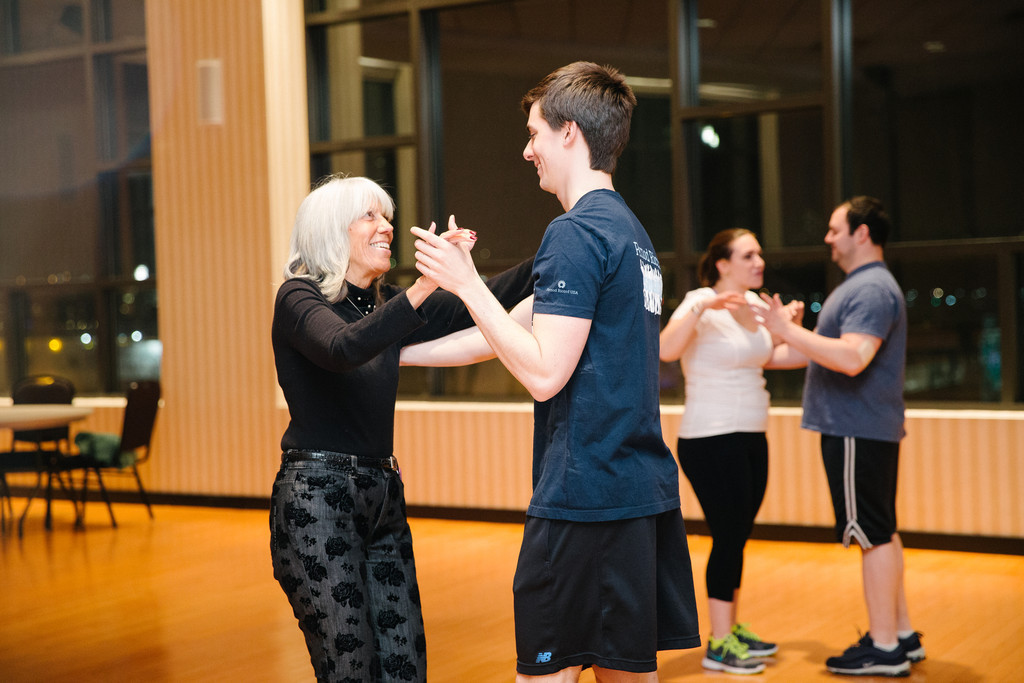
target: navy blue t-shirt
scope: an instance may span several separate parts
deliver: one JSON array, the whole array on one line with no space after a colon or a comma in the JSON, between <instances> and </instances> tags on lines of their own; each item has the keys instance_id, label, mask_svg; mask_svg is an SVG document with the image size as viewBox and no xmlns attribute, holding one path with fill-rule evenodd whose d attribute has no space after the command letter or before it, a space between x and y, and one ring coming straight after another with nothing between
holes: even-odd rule
<instances>
[{"instance_id":1,"label":"navy blue t-shirt","mask_svg":"<svg viewBox=\"0 0 1024 683\"><path fill-rule=\"evenodd\" d=\"M550 400L536 403L533 476L534 492L527 514L539 517L585 522L618 520L658 514L680 506L677 465L662 437L658 388L660 314L662 303L662 277L655 251L644 228L617 192L597 189L583 196L571 210L549 223L535 260L535 313L591 319L590 333L578 364L564 388Z\"/></svg>"}]
</instances>

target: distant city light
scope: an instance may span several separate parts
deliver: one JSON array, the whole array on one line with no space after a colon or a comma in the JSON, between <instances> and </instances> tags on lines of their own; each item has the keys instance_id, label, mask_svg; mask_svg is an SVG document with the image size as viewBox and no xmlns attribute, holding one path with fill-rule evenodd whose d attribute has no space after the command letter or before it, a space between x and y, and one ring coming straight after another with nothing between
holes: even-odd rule
<instances>
[{"instance_id":1,"label":"distant city light","mask_svg":"<svg viewBox=\"0 0 1024 683\"><path fill-rule=\"evenodd\" d=\"M701 130L701 140L708 146L714 149L718 148L720 144L720 137L712 125L705 125Z\"/></svg>"}]
</instances>

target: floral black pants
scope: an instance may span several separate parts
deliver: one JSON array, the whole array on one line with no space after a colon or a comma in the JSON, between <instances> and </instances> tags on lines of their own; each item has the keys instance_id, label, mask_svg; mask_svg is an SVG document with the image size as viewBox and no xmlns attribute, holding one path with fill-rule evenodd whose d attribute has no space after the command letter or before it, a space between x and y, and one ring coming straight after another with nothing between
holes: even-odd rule
<instances>
[{"instance_id":1,"label":"floral black pants","mask_svg":"<svg viewBox=\"0 0 1024 683\"><path fill-rule=\"evenodd\" d=\"M307 461L283 463L274 484L270 513L271 547L274 575L287 595L304 636L318 681L337 682L426 681L426 647L410 530L406 518L403 484L397 472L372 467L357 467L343 459L336 462Z\"/></svg>"}]
</instances>

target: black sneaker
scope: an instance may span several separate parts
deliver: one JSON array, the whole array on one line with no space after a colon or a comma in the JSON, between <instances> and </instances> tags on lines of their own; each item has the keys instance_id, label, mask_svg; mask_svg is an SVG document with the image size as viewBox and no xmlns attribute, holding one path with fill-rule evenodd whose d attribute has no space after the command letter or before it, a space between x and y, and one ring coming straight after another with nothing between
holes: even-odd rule
<instances>
[{"instance_id":1,"label":"black sneaker","mask_svg":"<svg viewBox=\"0 0 1024 683\"><path fill-rule=\"evenodd\" d=\"M747 652L747 647L731 633L723 639L719 640L710 637L706 654L702 662L702 666L707 669L735 674L758 674L765 670L765 663L754 658Z\"/></svg>"},{"instance_id":2,"label":"black sneaker","mask_svg":"<svg viewBox=\"0 0 1024 683\"><path fill-rule=\"evenodd\" d=\"M737 639L748 647L747 653L753 657L766 657L777 653L778 649L778 644L762 641L759 636L748 628L750 624L740 623L733 626L732 633Z\"/></svg>"},{"instance_id":3,"label":"black sneaker","mask_svg":"<svg viewBox=\"0 0 1024 683\"><path fill-rule=\"evenodd\" d=\"M869 634L865 634L858 643L847 648L841 656L831 657L826 660L826 669L833 673L845 675L872 675L896 677L910 676L910 663L902 647L897 647L892 653L882 650L875 646Z\"/></svg>"},{"instance_id":4,"label":"black sneaker","mask_svg":"<svg viewBox=\"0 0 1024 683\"><path fill-rule=\"evenodd\" d=\"M908 660L912 663L920 662L926 658L925 649L922 644L920 638L923 634L919 632L915 632L906 638L899 638L899 644L904 651Z\"/></svg>"}]
</instances>

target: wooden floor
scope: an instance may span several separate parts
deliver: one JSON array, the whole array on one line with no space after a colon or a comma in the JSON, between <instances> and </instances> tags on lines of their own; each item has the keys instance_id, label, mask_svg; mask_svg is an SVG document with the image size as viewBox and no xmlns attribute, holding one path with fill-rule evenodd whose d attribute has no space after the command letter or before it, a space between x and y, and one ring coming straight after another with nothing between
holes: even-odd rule
<instances>
[{"instance_id":1,"label":"wooden floor","mask_svg":"<svg viewBox=\"0 0 1024 683\"><path fill-rule=\"evenodd\" d=\"M34 681L248 681L287 682L313 680L303 641L286 601L270 570L266 513L260 511L158 506L152 523L139 505L116 506L120 529L111 529L103 507L91 503L86 531L73 531L70 503L56 502L54 531L43 530L42 506L37 503L21 539L9 531L0 542L0 682L11 683ZM521 533L520 525L413 519L413 527L427 633L431 682L512 682L514 659L511 584ZM915 666L910 681L942 682L1013 681L1024 677L1024 557L907 550L907 591L916 627L923 632L929 659ZM779 641L781 650L765 673L750 680L798 681L841 680L824 672L823 660L856 640L867 623L860 595L859 552L832 545L757 541L748 545L742 617L765 638ZM663 653L660 668L662 681L704 681L739 678L702 672L700 649ZM707 537L689 537L704 634L707 630L703 573L709 546Z\"/></svg>"}]
</instances>

